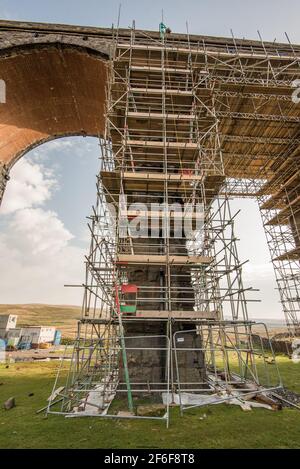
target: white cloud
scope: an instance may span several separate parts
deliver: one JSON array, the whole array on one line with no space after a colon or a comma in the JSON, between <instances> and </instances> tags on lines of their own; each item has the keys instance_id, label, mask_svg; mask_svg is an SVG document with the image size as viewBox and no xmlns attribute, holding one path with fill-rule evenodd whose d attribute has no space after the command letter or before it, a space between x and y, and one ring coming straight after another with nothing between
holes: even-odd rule
<instances>
[{"instance_id":1,"label":"white cloud","mask_svg":"<svg viewBox=\"0 0 300 469\"><path fill-rule=\"evenodd\" d=\"M0 286L0 295L2 303L28 303L32 302L64 304L81 304L82 289L64 289L64 283L82 283L84 266L83 257L86 253L85 249L81 249L73 246L69 243L73 236L66 228L55 212L32 208L17 211L12 217L5 233L0 236L0 264L5 267L1 269Z\"/></svg>"},{"instance_id":2,"label":"white cloud","mask_svg":"<svg viewBox=\"0 0 300 469\"><path fill-rule=\"evenodd\" d=\"M3 227L5 219L5 228L0 236L0 297L2 303L27 303L80 304L82 300L82 288L64 288L64 284L81 284L84 277L84 256L87 250L71 245L75 237L66 227L55 211L46 209L47 205L58 185L57 180L53 175L53 169L49 170L47 153L50 161L50 156L45 146L43 149L44 159L41 163L31 152L30 158L23 158L13 167L1 210L1 215L7 215L3 219ZM54 145L56 154L61 145L70 146L67 142L60 141L59 145Z\"/></svg>"},{"instance_id":3,"label":"white cloud","mask_svg":"<svg viewBox=\"0 0 300 469\"><path fill-rule=\"evenodd\" d=\"M12 168L10 175L11 178L7 185L0 211L1 214L10 214L18 210L41 205L50 199L54 188L56 187L56 181L51 172L40 165L23 158Z\"/></svg>"},{"instance_id":4,"label":"white cloud","mask_svg":"<svg viewBox=\"0 0 300 469\"><path fill-rule=\"evenodd\" d=\"M87 155L91 154L95 154L95 137L85 137L83 142L83 137L66 137L64 138L60 138L50 141L46 144L38 147L32 151L32 158L38 162L48 160L50 161L52 156L59 153L64 154L70 154L74 157L79 158L82 160L85 159L88 161ZM100 155L100 149L99 152Z\"/></svg>"},{"instance_id":5,"label":"white cloud","mask_svg":"<svg viewBox=\"0 0 300 469\"><path fill-rule=\"evenodd\" d=\"M0 286L0 295L2 303L35 303L58 304L81 304L82 300L82 289L78 288L65 288L64 284L81 284L84 277L84 267L83 258L85 250L70 246L66 246L53 256L47 256L41 255L38 261L30 261L28 252L26 263L19 250L8 251L9 246L0 242L0 253L1 265L6 265L2 270Z\"/></svg>"},{"instance_id":6,"label":"white cloud","mask_svg":"<svg viewBox=\"0 0 300 469\"><path fill-rule=\"evenodd\" d=\"M271 262L267 263L257 264L248 262L243 268L243 275L244 279L249 280L251 280L259 278L270 279L274 279L274 271L273 266Z\"/></svg>"},{"instance_id":7,"label":"white cloud","mask_svg":"<svg viewBox=\"0 0 300 469\"><path fill-rule=\"evenodd\" d=\"M19 250L22 254L27 253L34 257L40 254L46 255L47 257L57 253L66 246L73 236L64 226L63 222L59 219L56 213L52 211L46 211L40 208L28 208L16 212L10 224L6 235L7 243L11 244L14 248Z\"/></svg>"}]
</instances>

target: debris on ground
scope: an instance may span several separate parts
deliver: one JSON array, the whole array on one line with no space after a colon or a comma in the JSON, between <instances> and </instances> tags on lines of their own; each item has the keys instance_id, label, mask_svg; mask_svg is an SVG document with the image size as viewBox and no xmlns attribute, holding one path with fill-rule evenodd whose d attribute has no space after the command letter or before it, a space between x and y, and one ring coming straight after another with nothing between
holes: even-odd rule
<instances>
[{"instance_id":1,"label":"debris on ground","mask_svg":"<svg viewBox=\"0 0 300 469\"><path fill-rule=\"evenodd\" d=\"M16 405L15 398L13 397L9 398L4 404L4 408L5 410L9 410L15 407Z\"/></svg>"},{"instance_id":2,"label":"debris on ground","mask_svg":"<svg viewBox=\"0 0 300 469\"><path fill-rule=\"evenodd\" d=\"M255 396L255 400L263 404L265 404L271 407L272 409L277 411L282 409L282 403L277 400L275 400L272 396L272 398L265 393L260 393Z\"/></svg>"},{"instance_id":3,"label":"debris on ground","mask_svg":"<svg viewBox=\"0 0 300 469\"><path fill-rule=\"evenodd\" d=\"M161 404L154 404L150 405L141 405L137 407L137 415L140 416L163 416L165 413L166 412L165 405Z\"/></svg>"},{"instance_id":4,"label":"debris on ground","mask_svg":"<svg viewBox=\"0 0 300 469\"><path fill-rule=\"evenodd\" d=\"M272 392L272 398L276 399L280 402L281 402L284 407L287 407L300 406L300 394L297 393L293 391L289 390L285 388L280 388L282 389L278 389L274 392Z\"/></svg>"},{"instance_id":5,"label":"debris on ground","mask_svg":"<svg viewBox=\"0 0 300 469\"><path fill-rule=\"evenodd\" d=\"M241 407L243 411L251 411L251 409L255 407L259 407L264 408L270 410L274 410L270 403L262 402L258 402L252 398L256 396L243 396L242 393L232 389L229 393L223 390L210 395L204 394L197 394L182 392L180 396L177 394L173 394L173 402L178 405L189 406L194 406L198 407L213 404L215 405L220 404L237 405ZM162 396L165 406L171 398L170 396L168 397L167 393L163 393Z\"/></svg>"},{"instance_id":6,"label":"debris on ground","mask_svg":"<svg viewBox=\"0 0 300 469\"><path fill-rule=\"evenodd\" d=\"M53 392L52 393L48 398L47 400L49 403L49 401L51 402L55 400L56 398L65 388L66 387L62 386L58 388Z\"/></svg>"},{"instance_id":7,"label":"debris on ground","mask_svg":"<svg viewBox=\"0 0 300 469\"><path fill-rule=\"evenodd\" d=\"M117 414L117 416L122 417L133 417L134 415L134 414L128 411L119 411Z\"/></svg>"}]
</instances>

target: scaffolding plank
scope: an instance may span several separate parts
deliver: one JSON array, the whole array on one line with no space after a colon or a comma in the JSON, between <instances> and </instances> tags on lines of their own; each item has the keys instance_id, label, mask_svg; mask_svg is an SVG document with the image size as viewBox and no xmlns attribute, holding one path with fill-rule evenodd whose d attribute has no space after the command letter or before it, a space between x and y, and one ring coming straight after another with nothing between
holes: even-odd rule
<instances>
[{"instance_id":1,"label":"scaffolding plank","mask_svg":"<svg viewBox=\"0 0 300 469\"><path fill-rule=\"evenodd\" d=\"M232 57L237 56L240 58L248 58L264 60L266 59L266 52L259 53L254 51L250 52L245 52L234 49L230 52L223 50L216 51L214 50L210 50L198 47L188 47L189 44L187 42L187 47L177 46L176 47L172 46L158 45L140 44L118 43L118 49L130 49L134 50L155 51L160 51L164 50L168 52L172 52L185 54L189 55L190 54L202 56L209 55L207 56L226 57ZM274 60L295 60L295 56L287 53L278 55L268 53L268 58Z\"/></svg>"},{"instance_id":2,"label":"scaffolding plank","mask_svg":"<svg viewBox=\"0 0 300 469\"><path fill-rule=\"evenodd\" d=\"M129 117L139 119L143 118L148 119L163 119L182 120L195 120L196 118L194 114L174 113L169 113L147 112L135 112L131 111L127 113L128 118ZM209 120L208 117L207 120Z\"/></svg>"},{"instance_id":3,"label":"scaffolding plank","mask_svg":"<svg viewBox=\"0 0 300 469\"><path fill-rule=\"evenodd\" d=\"M207 256L181 256L169 255L171 256L163 255L152 255L144 254L146 255L138 254L118 254L118 263L140 265L138 264L161 265L165 264L176 265L207 265L212 262L212 258Z\"/></svg>"},{"instance_id":4,"label":"scaffolding plank","mask_svg":"<svg viewBox=\"0 0 300 469\"><path fill-rule=\"evenodd\" d=\"M300 247L297 247L293 249L273 259L275 261L293 260L297 260L300 259Z\"/></svg>"},{"instance_id":5,"label":"scaffolding plank","mask_svg":"<svg viewBox=\"0 0 300 469\"><path fill-rule=\"evenodd\" d=\"M272 195L261 205L261 209L265 210L266 209L270 209L283 208L286 206L286 202L283 201L283 199L286 199L288 192L293 192L299 185L299 181L300 171L296 171L294 174L283 183L281 183L280 189Z\"/></svg>"},{"instance_id":6,"label":"scaffolding plank","mask_svg":"<svg viewBox=\"0 0 300 469\"><path fill-rule=\"evenodd\" d=\"M153 173L131 172L126 172L122 173L118 171L101 171L101 176L103 185L110 193L114 190L118 191L122 180L124 185L125 192L135 191L158 192L164 191L164 185L167 181L169 191L176 192L179 190L189 193L193 191L201 190L200 184L203 180L203 176L198 175L180 174ZM219 183L219 179L213 178L211 182L212 184L212 191L215 191ZM193 182L197 183L197 188L196 186L190 183Z\"/></svg>"},{"instance_id":7,"label":"scaffolding plank","mask_svg":"<svg viewBox=\"0 0 300 469\"><path fill-rule=\"evenodd\" d=\"M210 319L214 320L218 319L218 315L217 311L166 311L148 310L150 311L144 310L137 310L136 317L149 318L163 318L186 319Z\"/></svg>"},{"instance_id":8,"label":"scaffolding plank","mask_svg":"<svg viewBox=\"0 0 300 469\"><path fill-rule=\"evenodd\" d=\"M300 195L293 200L293 201L286 205L286 207L277 214L270 220L265 224L268 225L277 225L289 223L289 218L294 212L294 214L298 211L300 210Z\"/></svg>"},{"instance_id":9,"label":"scaffolding plank","mask_svg":"<svg viewBox=\"0 0 300 469\"><path fill-rule=\"evenodd\" d=\"M164 181L188 181L195 180L202 181L204 176L192 173L188 174L184 173L179 173L171 174L173 173L144 172L136 172L124 172L123 176L125 179L138 180Z\"/></svg>"},{"instance_id":10,"label":"scaffolding plank","mask_svg":"<svg viewBox=\"0 0 300 469\"><path fill-rule=\"evenodd\" d=\"M159 211L153 210L150 209L146 211L140 210L124 210L120 209L120 217L135 218L135 217L146 218L151 217L152 220L157 219L164 218L179 219L183 218L185 219L202 220L204 215L200 212L182 211L178 211L170 210L166 211L163 209Z\"/></svg>"},{"instance_id":11,"label":"scaffolding plank","mask_svg":"<svg viewBox=\"0 0 300 469\"><path fill-rule=\"evenodd\" d=\"M189 91L177 89L168 89L162 90L162 88L147 88L131 87L130 91L134 93L138 93L153 94L161 95L164 94L169 95L188 96L192 96L193 94L192 90Z\"/></svg>"},{"instance_id":12,"label":"scaffolding plank","mask_svg":"<svg viewBox=\"0 0 300 469\"><path fill-rule=\"evenodd\" d=\"M167 67L161 68L163 67L149 66L140 66L132 65L129 70L136 71L156 72L161 72L161 74L163 70L165 73L173 73L190 74L192 70L188 69L176 68Z\"/></svg>"},{"instance_id":13,"label":"scaffolding plank","mask_svg":"<svg viewBox=\"0 0 300 469\"><path fill-rule=\"evenodd\" d=\"M165 142L157 140L158 141L144 140L136 140L128 139L125 141L124 139L123 144L127 144L129 146L134 146L153 147L164 148L164 147L168 148L181 149L190 149L194 150L201 147L200 146L199 144L194 142L168 142L170 141Z\"/></svg>"}]
</instances>

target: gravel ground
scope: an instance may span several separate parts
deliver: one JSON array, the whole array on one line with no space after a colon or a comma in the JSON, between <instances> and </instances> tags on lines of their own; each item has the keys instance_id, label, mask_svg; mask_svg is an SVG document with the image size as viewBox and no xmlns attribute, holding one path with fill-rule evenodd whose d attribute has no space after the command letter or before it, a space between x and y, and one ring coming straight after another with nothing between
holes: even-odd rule
<instances>
[{"instance_id":1,"label":"gravel ground","mask_svg":"<svg viewBox=\"0 0 300 469\"><path fill-rule=\"evenodd\" d=\"M274 398L280 402L281 402L283 407L294 407L291 404L297 404L300 408L300 394L297 393L289 390L285 388L277 390L276 390ZM290 404L287 402L279 400L281 399L276 399L276 394L286 400L290 402ZM272 396L273 398L273 393Z\"/></svg>"}]
</instances>

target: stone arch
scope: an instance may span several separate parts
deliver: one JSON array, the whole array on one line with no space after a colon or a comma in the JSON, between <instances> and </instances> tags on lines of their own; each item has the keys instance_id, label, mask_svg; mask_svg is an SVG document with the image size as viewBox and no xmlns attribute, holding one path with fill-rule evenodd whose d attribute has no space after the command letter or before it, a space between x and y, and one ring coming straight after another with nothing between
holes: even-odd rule
<instances>
[{"instance_id":1,"label":"stone arch","mask_svg":"<svg viewBox=\"0 0 300 469\"><path fill-rule=\"evenodd\" d=\"M15 162L31 149L41 144L59 137L75 135L90 136L101 136L104 132L105 84L106 85L109 51L98 46L94 48L77 44L85 40L75 40L75 44L63 42L58 42L57 38L47 43L43 42L15 44L0 51L0 78L4 80L6 85L6 102L0 104L0 201L9 170Z\"/></svg>"}]
</instances>

